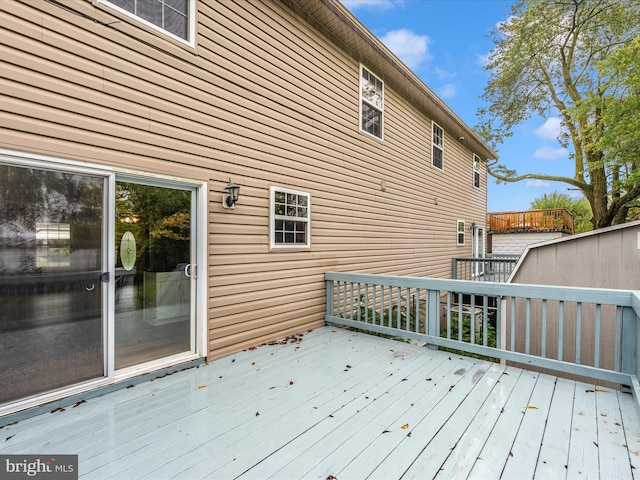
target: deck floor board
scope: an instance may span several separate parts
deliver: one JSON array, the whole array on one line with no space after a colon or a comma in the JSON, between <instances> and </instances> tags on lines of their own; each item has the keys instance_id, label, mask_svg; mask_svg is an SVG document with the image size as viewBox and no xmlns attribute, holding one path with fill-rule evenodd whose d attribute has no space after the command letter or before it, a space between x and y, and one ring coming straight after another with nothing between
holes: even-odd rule
<instances>
[{"instance_id":1,"label":"deck floor board","mask_svg":"<svg viewBox=\"0 0 640 480\"><path fill-rule=\"evenodd\" d=\"M0 428L0 452L8 454L79 454L79 478L123 480L134 479L321 479L468 478L633 478L635 465L640 463L640 416L631 395L516 368L333 327L323 327L289 339L230 355L206 364L98 397L61 412L41 415Z\"/></svg>"}]
</instances>

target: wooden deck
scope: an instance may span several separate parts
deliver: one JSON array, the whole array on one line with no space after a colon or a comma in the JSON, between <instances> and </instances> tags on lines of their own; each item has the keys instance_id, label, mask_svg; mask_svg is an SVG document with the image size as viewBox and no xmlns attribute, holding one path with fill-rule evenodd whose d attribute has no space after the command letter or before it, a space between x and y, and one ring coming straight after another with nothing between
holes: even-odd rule
<instances>
[{"instance_id":1,"label":"wooden deck","mask_svg":"<svg viewBox=\"0 0 640 480\"><path fill-rule=\"evenodd\" d=\"M211 363L95 398L65 410L37 416L0 429L0 453L79 454L80 477L88 479L234 479L324 479L537 478L633 478L640 464L640 419L631 395L612 390L332 327L323 327L272 345L268 345L216 360Z\"/></svg>"}]
</instances>

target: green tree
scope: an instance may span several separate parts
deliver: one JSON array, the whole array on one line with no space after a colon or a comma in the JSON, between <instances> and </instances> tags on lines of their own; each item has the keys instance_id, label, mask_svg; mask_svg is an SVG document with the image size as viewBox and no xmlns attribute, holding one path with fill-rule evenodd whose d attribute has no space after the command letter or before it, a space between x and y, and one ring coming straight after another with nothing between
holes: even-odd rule
<instances>
[{"instance_id":1,"label":"green tree","mask_svg":"<svg viewBox=\"0 0 640 480\"><path fill-rule=\"evenodd\" d=\"M544 194L540 197L538 197L531 202L531 209L537 210L565 208L572 214L574 221L574 233L581 233L592 230L593 226L591 222L592 212L588 201L584 198L574 199L567 195L555 191L548 194Z\"/></svg>"},{"instance_id":2,"label":"green tree","mask_svg":"<svg viewBox=\"0 0 640 480\"><path fill-rule=\"evenodd\" d=\"M640 188L637 125L637 69L638 56L632 57L640 30L640 0L520 0L513 8L509 20L498 25L491 34L495 47L486 68L492 72L482 98L490 105L479 110L480 123L477 129L480 136L494 147L512 134L512 128L536 116L543 118L558 115L562 121L563 131L558 138L559 143L570 150L574 166L573 177L535 173L518 175L516 171L496 162L489 165L489 173L500 182L512 182L527 179L537 179L563 182L579 189L590 204L593 214L592 222L595 229L626 221L628 208L640 197ZM620 138L628 138L634 146L621 148Z\"/></svg>"}]
</instances>

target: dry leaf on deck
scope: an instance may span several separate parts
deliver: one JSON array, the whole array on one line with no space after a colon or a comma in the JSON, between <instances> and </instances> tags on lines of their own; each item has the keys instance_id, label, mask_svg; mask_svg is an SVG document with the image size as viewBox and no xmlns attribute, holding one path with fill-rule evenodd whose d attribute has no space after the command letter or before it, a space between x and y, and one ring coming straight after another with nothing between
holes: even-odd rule
<instances>
[{"instance_id":1,"label":"dry leaf on deck","mask_svg":"<svg viewBox=\"0 0 640 480\"><path fill-rule=\"evenodd\" d=\"M536 407L531 405L527 405L523 407L526 409L538 410L538 407Z\"/></svg>"},{"instance_id":2,"label":"dry leaf on deck","mask_svg":"<svg viewBox=\"0 0 640 480\"><path fill-rule=\"evenodd\" d=\"M403 429L407 429L409 426L409 424L404 424L401 428Z\"/></svg>"}]
</instances>

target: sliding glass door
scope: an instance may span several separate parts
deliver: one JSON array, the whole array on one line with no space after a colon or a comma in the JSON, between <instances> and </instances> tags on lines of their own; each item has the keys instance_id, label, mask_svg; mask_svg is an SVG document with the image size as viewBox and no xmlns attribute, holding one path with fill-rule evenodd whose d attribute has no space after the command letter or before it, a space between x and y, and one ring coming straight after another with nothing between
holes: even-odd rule
<instances>
[{"instance_id":1,"label":"sliding glass door","mask_svg":"<svg viewBox=\"0 0 640 480\"><path fill-rule=\"evenodd\" d=\"M192 183L132 175L121 176L107 170L89 169L34 160L23 163L8 163L0 155L0 412L16 406L67 395L91 385L106 384L116 380L197 357L196 294L196 212L199 186Z\"/></svg>"},{"instance_id":2,"label":"sliding glass door","mask_svg":"<svg viewBox=\"0 0 640 480\"><path fill-rule=\"evenodd\" d=\"M116 252L115 313L115 366L117 370L194 350L194 310L193 280L192 225L193 191L187 189L130 182L116 182L115 240Z\"/></svg>"},{"instance_id":3,"label":"sliding glass door","mask_svg":"<svg viewBox=\"0 0 640 480\"><path fill-rule=\"evenodd\" d=\"M104 210L107 181L105 177L0 164L0 404L105 376L102 272L104 272Z\"/></svg>"}]
</instances>

